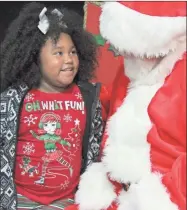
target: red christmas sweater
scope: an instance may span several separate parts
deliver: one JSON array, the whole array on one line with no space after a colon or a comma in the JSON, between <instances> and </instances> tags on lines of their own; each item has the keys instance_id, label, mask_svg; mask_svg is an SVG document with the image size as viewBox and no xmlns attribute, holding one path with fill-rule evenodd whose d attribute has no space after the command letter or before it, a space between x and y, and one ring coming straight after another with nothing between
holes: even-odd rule
<instances>
[{"instance_id":1,"label":"red christmas sweater","mask_svg":"<svg viewBox=\"0 0 187 210\"><path fill-rule=\"evenodd\" d=\"M61 93L45 93L35 89L28 92L24 100L21 113L17 148L16 155L16 162L15 181L17 189L17 193L21 194L32 200L46 205L56 200L61 199L69 198L73 197L75 189L78 184L80 175L82 151L82 139L86 122L84 102L82 96L78 87L75 85L69 89Z\"/></svg>"}]
</instances>

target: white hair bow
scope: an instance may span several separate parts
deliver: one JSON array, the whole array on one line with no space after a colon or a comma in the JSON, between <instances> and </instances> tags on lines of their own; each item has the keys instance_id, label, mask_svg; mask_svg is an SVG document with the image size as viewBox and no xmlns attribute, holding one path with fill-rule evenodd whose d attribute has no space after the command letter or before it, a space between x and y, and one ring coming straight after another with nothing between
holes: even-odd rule
<instances>
[{"instance_id":1,"label":"white hair bow","mask_svg":"<svg viewBox=\"0 0 187 210\"><path fill-rule=\"evenodd\" d=\"M47 9L45 6L39 15L39 21L40 19L38 26L38 27L43 34L46 34L49 28L49 22L48 18L45 13L46 13ZM55 14L57 14L61 19L63 16L63 15L59 10L55 9L50 13ZM64 26L68 27L65 25L64 25Z\"/></svg>"}]
</instances>

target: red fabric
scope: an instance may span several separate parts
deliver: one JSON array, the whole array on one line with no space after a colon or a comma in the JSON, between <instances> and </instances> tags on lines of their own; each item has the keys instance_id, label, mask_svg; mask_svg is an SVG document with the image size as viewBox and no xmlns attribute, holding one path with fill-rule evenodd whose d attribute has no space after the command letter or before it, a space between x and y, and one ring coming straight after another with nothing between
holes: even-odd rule
<instances>
[{"instance_id":1,"label":"red fabric","mask_svg":"<svg viewBox=\"0 0 187 210\"><path fill-rule=\"evenodd\" d=\"M99 46L98 61L99 64L96 70L96 81L101 83L107 86L107 88L112 84L119 67L121 58L120 56L114 56L114 53L107 48L109 48L109 44L105 42L104 46ZM99 19L101 12L101 7L96 5L94 2L85 2L86 6L85 9L85 19L86 21L85 26L86 30L93 34L93 35L97 35L100 34L99 25Z\"/></svg>"},{"instance_id":2,"label":"red fabric","mask_svg":"<svg viewBox=\"0 0 187 210\"><path fill-rule=\"evenodd\" d=\"M102 84L100 94L100 98L102 109L102 117L103 121L107 122L106 121L109 113L110 105L110 100L112 88L112 86L109 86L107 87L103 85Z\"/></svg>"},{"instance_id":3,"label":"red fabric","mask_svg":"<svg viewBox=\"0 0 187 210\"><path fill-rule=\"evenodd\" d=\"M160 1L148 1L144 2L140 1L128 1L124 2L120 1L119 3L130 8L131 9L141 13L153 16L160 16L171 17L182 16L186 16L186 2L184 1L164 1L166 2Z\"/></svg>"},{"instance_id":4,"label":"red fabric","mask_svg":"<svg viewBox=\"0 0 187 210\"><path fill-rule=\"evenodd\" d=\"M148 135L148 141L151 145L151 152L152 170L160 172L163 176L163 184L167 187L168 191L171 195L171 200L179 206L179 210L186 210L186 53L184 59L176 64L172 73L167 77L164 85L159 90L152 100L148 109L148 113L153 124L153 126ZM115 79L110 105L109 118L121 104L126 94L128 83L128 79L123 75L123 71L119 70L118 74ZM106 142L107 136L106 131L103 138L102 147L103 149ZM120 189L119 185L117 189Z\"/></svg>"},{"instance_id":5,"label":"red fabric","mask_svg":"<svg viewBox=\"0 0 187 210\"><path fill-rule=\"evenodd\" d=\"M80 92L77 86L75 85L68 90L62 93L55 93L51 94L42 92L38 90L31 90L25 97L21 112L20 124L16 157L16 161L15 180L17 188L17 192L27 197L32 200L46 205L58 199L69 198L73 197L75 188L78 184L79 180L81 164L82 142L82 137L84 133L85 123L86 121L84 103Z\"/></svg>"},{"instance_id":6,"label":"red fabric","mask_svg":"<svg viewBox=\"0 0 187 210\"><path fill-rule=\"evenodd\" d=\"M167 78L165 83L163 87L159 90L149 106L148 112L154 126L149 133L148 137L148 141L151 145L151 159L153 168L152 169L153 171L157 171L164 175L163 182L167 187L171 195L171 200L177 204L181 210L186 210L186 58L186 54L183 61L179 61L176 65L174 70L171 75Z\"/></svg>"}]
</instances>

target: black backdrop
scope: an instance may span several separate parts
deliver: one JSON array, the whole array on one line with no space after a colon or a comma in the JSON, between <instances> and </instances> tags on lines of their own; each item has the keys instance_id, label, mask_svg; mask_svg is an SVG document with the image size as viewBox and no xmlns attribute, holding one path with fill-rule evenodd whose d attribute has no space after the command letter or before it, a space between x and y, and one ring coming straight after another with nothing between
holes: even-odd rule
<instances>
[{"instance_id":1,"label":"black backdrop","mask_svg":"<svg viewBox=\"0 0 187 210\"><path fill-rule=\"evenodd\" d=\"M21 8L24 4L29 3L28 1L11 1L7 2L3 1L0 1L0 42L2 42L4 38L6 31L7 28L10 22L18 15ZM78 13L83 17L84 13L83 11L84 1L46 1L42 1L46 6L53 5L59 7L57 6L61 5L76 11ZM40 2L39 0L38 2Z\"/></svg>"}]
</instances>

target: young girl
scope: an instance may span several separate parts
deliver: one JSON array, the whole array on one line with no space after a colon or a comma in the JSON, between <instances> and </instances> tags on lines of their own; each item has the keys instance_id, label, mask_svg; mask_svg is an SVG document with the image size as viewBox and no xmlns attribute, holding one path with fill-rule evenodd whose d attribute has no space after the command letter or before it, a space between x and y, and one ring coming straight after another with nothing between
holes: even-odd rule
<instances>
[{"instance_id":1,"label":"young girl","mask_svg":"<svg viewBox=\"0 0 187 210\"><path fill-rule=\"evenodd\" d=\"M1 209L36 209L42 206L46 209L62 208L73 203L73 197L79 182L80 175L90 163L97 159L99 152L99 145L102 137L103 127L99 97L100 88L98 83L94 85L88 82L94 77L94 70L97 64L96 59L96 45L91 35L82 29L81 19L77 14L66 9L55 9L45 8L41 3L30 3L21 11L17 19L13 21L9 28L5 39L1 46L1 114L0 118L1 126L0 138L1 148L0 158L1 158L0 172L1 180Z\"/></svg>"}]
</instances>

